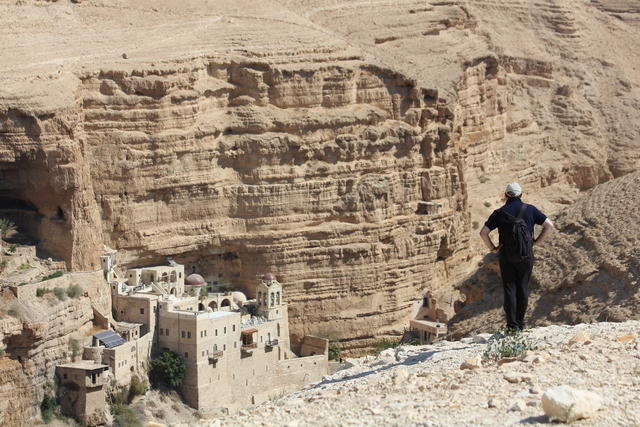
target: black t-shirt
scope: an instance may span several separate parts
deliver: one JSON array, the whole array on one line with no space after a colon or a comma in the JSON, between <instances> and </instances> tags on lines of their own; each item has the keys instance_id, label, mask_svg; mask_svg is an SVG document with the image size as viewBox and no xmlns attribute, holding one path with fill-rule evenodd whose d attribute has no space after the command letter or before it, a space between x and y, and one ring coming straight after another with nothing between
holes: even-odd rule
<instances>
[{"instance_id":1,"label":"black t-shirt","mask_svg":"<svg viewBox=\"0 0 640 427\"><path fill-rule=\"evenodd\" d=\"M523 202L518 198L508 198L504 206L499 209L494 211L484 225L491 230L493 230L499 226L499 211L501 210L515 217L517 217ZM533 205L528 205L524 213L523 218L527 225L533 237L534 224L541 225L546 221L547 217Z\"/></svg>"}]
</instances>

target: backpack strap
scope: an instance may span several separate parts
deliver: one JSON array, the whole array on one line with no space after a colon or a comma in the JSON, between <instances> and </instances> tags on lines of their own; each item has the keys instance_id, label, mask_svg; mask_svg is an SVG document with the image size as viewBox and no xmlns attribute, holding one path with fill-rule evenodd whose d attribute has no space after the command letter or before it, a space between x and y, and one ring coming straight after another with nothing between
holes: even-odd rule
<instances>
[{"instance_id":1,"label":"backpack strap","mask_svg":"<svg viewBox=\"0 0 640 427\"><path fill-rule=\"evenodd\" d=\"M522 219L526 210L528 206L528 205L523 203L521 207L517 216L518 219Z\"/></svg>"}]
</instances>

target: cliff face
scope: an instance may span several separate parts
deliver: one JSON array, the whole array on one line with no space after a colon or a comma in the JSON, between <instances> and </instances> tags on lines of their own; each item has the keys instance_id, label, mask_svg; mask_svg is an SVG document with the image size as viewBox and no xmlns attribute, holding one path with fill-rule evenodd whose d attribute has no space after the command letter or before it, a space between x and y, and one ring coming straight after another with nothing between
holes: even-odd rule
<instances>
[{"instance_id":1,"label":"cliff face","mask_svg":"<svg viewBox=\"0 0 640 427\"><path fill-rule=\"evenodd\" d=\"M69 299L61 303L51 293L32 302L18 301L8 291L4 291L2 296L0 330L0 341L5 349L5 355L0 358L0 424L10 426L23 425L28 419L37 415L39 406L45 393L53 394L53 379L56 365L71 361L73 356L72 340L77 340L81 350L85 333L91 329L92 325L93 312L88 299ZM7 307L12 312L7 315Z\"/></svg>"},{"instance_id":2,"label":"cliff face","mask_svg":"<svg viewBox=\"0 0 640 427\"><path fill-rule=\"evenodd\" d=\"M562 204L568 200L545 188L584 189L637 168L638 75L632 72L640 63L636 53L618 54L611 46L633 45L638 37L634 23L618 22L604 1L576 8L559 1L534 6L526 2L398 2L371 6L364 3L307 1L221 2L214 11L199 2L141 1L133 9L125 2L0 5L5 20L3 62L0 72L0 186L3 208L40 240L40 249L66 261L71 269L95 268L101 242L120 250L123 264L159 263L169 256L207 275L218 275L251 293L255 276L271 269L285 285L294 335L324 334L358 347L374 336L401 331L410 315L412 301L427 288L445 305L453 300L452 285L474 266L469 260L470 207L508 180L520 179L529 193ZM521 32L504 32L505 22L523 27Z\"/></svg>"},{"instance_id":3,"label":"cliff face","mask_svg":"<svg viewBox=\"0 0 640 427\"><path fill-rule=\"evenodd\" d=\"M445 291L448 276L455 276L457 261L465 258L468 222L461 158L450 136L452 112L433 95L402 75L358 61L334 66L277 67L264 64L193 61L154 71L106 71L80 77L74 116L82 118L81 129L67 145L75 147L73 176L83 182L67 193L63 211L87 197L93 198L79 219L74 213L58 221L88 239L77 242L89 248L76 257L72 241L67 258L71 267L90 268L98 239L120 250L120 262L144 263L163 262L168 255L208 273L221 273L239 287L253 284L256 275L273 269L287 286L294 337L317 332L358 340L380 333L401 331L414 300L429 283L434 291ZM46 205L28 187L15 192L38 208ZM18 177L7 184L18 188L21 176L36 166L13 164ZM40 141L59 138L58 128L44 126ZM14 141L28 140L27 127L11 130ZM428 212L416 216L419 201L432 202ZM62 190L44 191L53 202ZM51 227L52 221L42 221L40 228ZM26 123L28 115L22 112L20 123Z\"/></svg>"}]
</instances>

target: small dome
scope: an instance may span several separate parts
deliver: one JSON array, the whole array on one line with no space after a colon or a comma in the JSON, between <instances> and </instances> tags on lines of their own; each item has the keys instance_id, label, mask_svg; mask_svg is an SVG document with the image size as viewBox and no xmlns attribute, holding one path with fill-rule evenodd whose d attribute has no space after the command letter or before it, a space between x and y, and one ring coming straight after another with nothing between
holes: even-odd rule
<instances>
[{"instance_id":1,"label":"small dome","mask_svg":"<svg viewBox=\"0 0 640 427\"><path fill-rule=\"evenodd\" d=\"M267 273L263 275L262 280L269 281L273 280L277 280L276 277L273 273Z\"/></svg>"},{"instance_id":2,"label":"small dome","mask_svg":"<svg viewBox=\"0 0 640 427\"><path fill-rule=\"evenodd\" d=\"M197 274L193 273L195 274L191 274L185 278L185 285L192 286L198 286L205 285L206 283L204 279L201 275Z\"/></svg>"}]
</instances>

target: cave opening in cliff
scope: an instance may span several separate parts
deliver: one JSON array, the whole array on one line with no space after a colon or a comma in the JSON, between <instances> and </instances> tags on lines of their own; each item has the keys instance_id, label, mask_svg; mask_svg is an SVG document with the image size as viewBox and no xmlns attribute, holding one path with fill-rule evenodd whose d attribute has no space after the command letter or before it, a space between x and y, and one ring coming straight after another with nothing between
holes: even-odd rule
<instances>
[{"instance_id":1,"label":"cave opening in cliff","mask_svg":"<svg viewBox=\"0 0 640 427\"><path fill-rule=\"evenodd\" d=\"M35 244L39 241L38 234L39 225L42 218L42 214L38 210L36 206L31 202L14 196L10 194L0 194L0 218L5 218L14 223L17 227L16 232L6 236L5 240L9 243L30 244Z\"/></svg>"}]
</instances>

